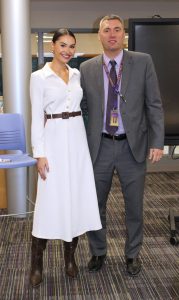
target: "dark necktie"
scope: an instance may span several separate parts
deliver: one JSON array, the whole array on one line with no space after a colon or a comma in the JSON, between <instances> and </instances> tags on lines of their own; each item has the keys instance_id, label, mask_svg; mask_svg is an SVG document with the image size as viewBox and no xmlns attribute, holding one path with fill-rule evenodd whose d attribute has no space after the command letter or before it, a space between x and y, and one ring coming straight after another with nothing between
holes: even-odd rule
<instances>
[{"instance_id":1,"label":"dark necktie","mask_svg":"<svg viewBox=\"0 0 179 300\"><path fill-rule=\"evenodd\" d=\"M118 96L109 79L108 94L107 104L106 117L106 130L109 134L114 135L118 128L118 126L110 126L111 112L115 107L115 109L118 108L114 106L117 106L117 100ZM112 66L110 70L110 74L109 75L115 87L117 81L117 77L115 68L116 62L117 61L112 60L110 62Z\"/></svg>"}]
</instances>

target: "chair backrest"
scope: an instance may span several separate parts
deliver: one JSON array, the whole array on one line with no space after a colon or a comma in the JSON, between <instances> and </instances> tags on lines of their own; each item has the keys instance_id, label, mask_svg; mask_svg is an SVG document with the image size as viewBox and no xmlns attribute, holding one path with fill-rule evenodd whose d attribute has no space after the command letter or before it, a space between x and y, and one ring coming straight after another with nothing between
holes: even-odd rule
<instances>
[{"instance_id":1,"label":"chair backrest","mask_svg":"<svg viewBox=\"0 0 179 300\"><path fill-rule=\"evenodd\" d=\"M0 150L19 150L23 152L24 154L26 151L26 143L25 132L23 116L21 114L13 113L11 114L7 113L4 113L0 114Z\"/></svg>"}]
</instances>

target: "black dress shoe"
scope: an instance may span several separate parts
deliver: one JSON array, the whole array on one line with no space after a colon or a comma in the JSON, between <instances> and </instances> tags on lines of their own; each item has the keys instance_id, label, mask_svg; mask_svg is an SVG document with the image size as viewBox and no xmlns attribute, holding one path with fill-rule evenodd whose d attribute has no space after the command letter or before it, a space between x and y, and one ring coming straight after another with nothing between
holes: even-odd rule
<instances>
[{"instance_id":1,"label":"black dress shoe","mask_svg":"<svg viewBox=\"0 0 179 300\"><path fill-rule=\"evenodd\" d=\"M126 263L127 269L126 267L127 273L131 276L135 276L140 272L141 268L141 263L138 257L134 258L126 258Z\"/></svg>"},{"instance_id":2,"label":"black dress shoe","mask_svg":"<svg viewBox=\"0 0 179 300\"><path fill-rule=\"evenodd\" d=\"M106 255L101 255L103 256L92 256L92 257L89 262L88 264L88 268L89 272L96 272L100 270L101 269L106 257Z\"/></svg>"}]
</instances>

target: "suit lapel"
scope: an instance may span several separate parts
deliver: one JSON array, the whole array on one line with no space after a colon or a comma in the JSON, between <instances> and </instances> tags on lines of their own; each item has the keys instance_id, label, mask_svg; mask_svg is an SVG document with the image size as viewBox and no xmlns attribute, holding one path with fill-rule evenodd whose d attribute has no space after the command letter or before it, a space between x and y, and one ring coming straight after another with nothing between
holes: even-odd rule
<instances>
[{"instance_id":1,"label":"suit lapel","mask_svg":"<svg viewBox=\"0 0 179 300\"><path fill-rule=\"evenodd\" d=\"M122 74L121 89L121 94L124 95L125 95L126 91L130 76L131 72L132 62L132 58L129 53L130 52L128 52L124 50L124 54L122 55L124 55L123 68Z\"/></svg>"},{"instance_id":2,"label":"suit lapel","mask_svg":"<svg viewBox=\"0 0 179 300\"><path fill-rule=\"evenodd\" d=\"M94 85L96 85L98 93L99 100L101 104L102 114L104 111L104 83L103 72L102 55L100 55L96 57L96 58L94 66ZM125 51L124 49L124 54L123 69L122 73L121 90L121 94L124 95L125 95L128 83L130 78L132 63L132 58L128 51Z\"/></svg>"},{"instance_id":3,"label":"suit lapel","mask_svg":"<svg viewBox=\"0 0 179 300\"><path fill-rule=\"evenodd\" d=\"M102 55L98 56L96 58L94 69L94 74L95 84L97 87L98 94L100 103L101 103L102 113L104 110L104 83L103 72Z\"/></svg>"}]
</instances>

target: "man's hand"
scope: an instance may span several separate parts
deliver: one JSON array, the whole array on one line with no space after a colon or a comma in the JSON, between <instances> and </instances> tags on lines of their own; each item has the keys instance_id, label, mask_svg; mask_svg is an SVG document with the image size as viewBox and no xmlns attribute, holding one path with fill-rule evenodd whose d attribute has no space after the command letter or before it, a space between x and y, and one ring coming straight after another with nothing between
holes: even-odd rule
<instances>
[{"instance_id":1,"label":"man's hand","mask_svg":"<svg viewBox=\"0 0 179 300\"><path fill-rule=\"evenodd\" d=\"M43 180L47 179L46 178L46 172L49 172L49 167L47 159L44 157L40 157L42 158L37 158L37 168L38 172Z\"/></svg>"},{"instance_id":2,"label":"man's hand","mask_svg":"<svg viewBox=\"0 0 179 300\"><path fill-rule=\"evenodd\" d=\"M158 162L162 157L163 155L163 150L159 149L150 149L149 156L149 161L150 159L152 163Z\"/></svg>"}]
</instances>

